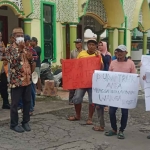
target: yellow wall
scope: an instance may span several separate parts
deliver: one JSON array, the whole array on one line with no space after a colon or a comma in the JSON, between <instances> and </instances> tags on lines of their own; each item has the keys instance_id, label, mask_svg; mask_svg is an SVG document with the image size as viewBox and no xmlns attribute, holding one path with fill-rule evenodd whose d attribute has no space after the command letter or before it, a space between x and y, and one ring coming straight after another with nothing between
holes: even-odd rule
<instances>
[{"instance_id":1,"label":"yellow wall","mask_svg":"<svg viewBox=\"0 0 150 150\"><path fill-rule=\"evenodd\" d=\"M38 45L41 46L41 33L40 20L36 19L33 19L31 22L31 37L36 37L38 40Z\"/></svg>"}]
</instances>

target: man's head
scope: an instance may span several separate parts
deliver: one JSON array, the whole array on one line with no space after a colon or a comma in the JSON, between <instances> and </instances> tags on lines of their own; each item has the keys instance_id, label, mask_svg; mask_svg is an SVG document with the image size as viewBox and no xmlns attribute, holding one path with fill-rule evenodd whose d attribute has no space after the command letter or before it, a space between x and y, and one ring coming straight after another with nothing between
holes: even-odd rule
<instances>
[{"instance_id":1,"label":"man's head","mask_svg":"<svg viewBox=\"0 0 150 150\"><path fill-rule=\"evenodd\" d=\"M14 28L12 34L12 35L14 38L17 44L21 43L19 42L24 42L24 36L23 29L18 27L19 28Z\"/></svg>"},{"instance_id":2,"label":"man's head","mask_svg":"<svg viewBox=\"0 0 150 150\"><path fill-rule=\"evenodd\" d=\"M87 44L88 50L90 53L94 53L97 48L97 41L95 39L91 39L87 41Z\"/></svg>"},{"instance_id":3,"label":"man's head","mask_svg":"<svg viewBox=\"0 0 150 150\"><path fill-rule=\"evenodd\" d=\"M31 45L30 44L31 39L29 35L25 35L24 38L25 44L27 47Z\"/></svg>"},{"instance_id":4,"label":"man's head","mask_svg":"<svg viewBox=\"0 0 150 150\"><path fill-rule=\"evenodd\" d=\"M31 45L34 47L37 46L38 42L37 38L36 37L32 37L31 41Z\"/></svg>"},{"instance_id":5,"label":"man's head","mask_svg":"<svg viewBox=\"0 0 150 150\"><path fill-rule=\"evenodd\" d=\"M126 57L126 55L128 52L127 51L127 47L124 45L119 45L116 49L115 51L117 51L117 57L118 59L122 59Z\"/></svg>"},{"instance_id":6,"label":"man's head","mask_svg":"<svg viewBox=\"0 0 150 150\"><path fill-rule=\"evenodd\" d=\"M80 39L76 39L76 41L74 41L75 45L77 49L81 49L82 47L82 40Z\"/></svg>"}]
</instances>

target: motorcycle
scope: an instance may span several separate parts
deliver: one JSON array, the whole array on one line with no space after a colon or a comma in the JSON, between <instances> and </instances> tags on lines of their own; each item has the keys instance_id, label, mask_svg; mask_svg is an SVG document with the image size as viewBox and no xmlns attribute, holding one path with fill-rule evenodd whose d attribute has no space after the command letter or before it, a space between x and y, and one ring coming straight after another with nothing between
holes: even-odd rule
<instances>
[{"instance_id":1,"label":"motorcycle","mask_svg":"<svg viewBox=\"0 0 150 150\"><path fill-rule=\"evenodd\" d=\"M52 61L49 62L48 60L44 60L41 65L41 71L40 76L41 82L44 86L45 80L54 80L55 86L56 87L62 87L62 69L58 69L53 73L51 69Z\"/></svg>"}]
</instances>

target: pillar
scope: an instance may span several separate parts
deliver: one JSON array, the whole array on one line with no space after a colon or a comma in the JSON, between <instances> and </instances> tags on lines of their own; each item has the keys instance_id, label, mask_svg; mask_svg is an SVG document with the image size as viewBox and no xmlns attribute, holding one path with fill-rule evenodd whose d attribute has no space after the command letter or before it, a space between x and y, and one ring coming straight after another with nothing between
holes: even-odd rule
<instances>
[{"instance_id":1,"label":"pillar","mask_svg":"<svg viewBox=\"0 0 150 150\"><path fill-rule=\"evenodd\" d=\"M31 37L31 23L32 19L24 19L24 34L30 35Z\"/></svg>"},{"instance_id":2,"label":"pillar","mask_svg":"<svg viewBox=\"0 0 150 150\"><path fill-rule=\"evenodd\" d=\"M143 32L143 53L144 55L147 54L147 32Z\"/></svg>"},{"instance_id":3,"label":"pillar","mask_svg":"<svg viewBox=\"0 0 150 150\"><path fill-rule=\"evenodd\" d=\"M100 42L101 38L100 39L100 34L98 32L97 37L97 42Z\"/></svg>"},{"instance_id":4,"label":"pillar","mask_svg":"<svg viewBox=\"0 0 150 150\"><path fill-rule=\"evenodd\" d=\"M64 23L62 26L63 40L63 58L66 59L66 25Z\"/></svg>"},{"instance_id":5,"label":"pillar","mask_svg":"<svg viewBox=\"0 0 150 150\"><path fill-rule=\"evenodd\" d=\"M122 29L118 29L118 45L122 45L123 44L124 46L124 30Z\"/></svg>"},{"instance_id":6,"label":"pillar","mask_svg":"<svg viewBox=\"0 0 150 150\"><path fill-rule=\"evenodd\" d=\"M113 56L113 37L114 29L108 29L108 37L109 47L109 51Z\"/></svg>"},{"instance_id":7,"label":"pillar","mask_svg":"<svg viewBox=\"0 0 150 150\"><path fill-rule=\"evenodd\" d=\"M70 25L70 50L71 50L75 49L75 45L74 42L77 38L77 25Z\"/></svg>"}]
</instances>

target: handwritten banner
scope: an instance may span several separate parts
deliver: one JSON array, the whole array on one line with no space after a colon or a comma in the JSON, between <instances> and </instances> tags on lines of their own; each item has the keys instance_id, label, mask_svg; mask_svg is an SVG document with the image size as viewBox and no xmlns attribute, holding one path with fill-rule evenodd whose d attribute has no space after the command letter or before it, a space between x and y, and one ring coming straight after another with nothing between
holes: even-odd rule
<instances>
[{"instance_id":1,"label":"handwritten banner","mask_svg":"<svg viewBox=\"0 0 150 150\"><path fill-rule=\"evenodd\" d=\"M137 74L122 73L116 72L115 72L96 71L95 71L93 75L92 95L93 103L98 104L109 106L117 107L121 108L132 109L136 107L138 97L139 79Z\"/></svg>"},{"instance_id":2,"label":"handwritten banner","mask_svg":"<svg viewBox=\"0 0 150 150\"><path fill-rule=\"evenodd\" d=\"M144 89L144 85L143 76L147 73L145 72L150 72L150 56L148 55L142 55L141 61L142 65L140 68L140 84L142 89Z\"/></svg>"},{"instance_id":3,"label":"handwritten banner","mask_svg":"<svg viewBox=\"0 0 150 150\"><path fill-rule=\"evenodd\" d=\"M87 88L91 88L92 86L92 76L94 72L94 70L100 70L101 66L101 64L100 57L87 57L89 58L73 59L63 60L62 66L63 84L63 89L70 89Z\"/></svg>"},{"instance_id":4,"label":"handwritten banner","mask_svg":"<svg viewBox=\"0 0 150 150\"><path fill-rule=\"evenodd\" d=\"M144 84L145 98L145 103L146 111L150 111L150 72L146 72L146 81L145 79Z\"/></svg>"}]
</instances>

